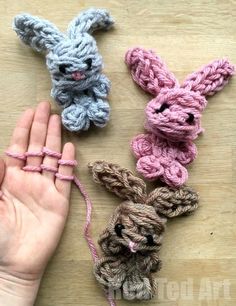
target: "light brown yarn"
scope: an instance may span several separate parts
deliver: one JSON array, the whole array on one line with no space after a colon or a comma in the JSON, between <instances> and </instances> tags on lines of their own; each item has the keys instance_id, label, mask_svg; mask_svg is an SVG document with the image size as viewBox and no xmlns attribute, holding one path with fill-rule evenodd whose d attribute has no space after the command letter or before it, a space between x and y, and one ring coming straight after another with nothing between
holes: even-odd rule
<instances>
[{"instance_id":1,"label":"light brown yarn","mask_svg":"<svg viewBox=\"0 0 236 306\"><path fill-rule=\"evenodd\" d=\"M156 285L151 274L161 269L161 262L158 255L161 246L162 238L165 228L165 224L168 218L190 213L198 207L198 194L190 188L186 186L176 189L168 187L157 188L147 195L146 190L146 186L143 180L134 176L131 171L114 164L103 161L98 161L88 165L91 171L95 182L106 187L110 191L114 193L124 200L116 209L109 222L107 227L102 234L99 240L99 244L104 256L95 263L95 274L96 278L106 291L122 290L123 298L130 300L136 299L141 300L151 299L155 293L156 289Z\"/></svg>"},{"instance_id":2,"label":"light brown yarn","mask_svg":"<svg viewBox=\"0 0 236 306\"><path fill-rule=\"evenodd\" d=\"M170 187L166 187L158 188L154 190L149 194L147 199L146 204L153 206L158 214L162 214L170 218L173 217L189 213L195 210L198 206L198 194L191 189L191 188L187 186L183 186L182 188L176 189Z\"/></svg>"},{"instance_id":3,"label":"light brown yarn","mask_svg":"<svg viewBox=\"0 0 236 306\"><path fill-rule=\"evenodd\" d=\"M97 161L94 163L89 164L89 168L92 169L93 180L97 183L103 185L110 191L114 193L123 199L127 199L135 202L144 203L146 196L146 185L143 180L133 175L132 172L115 164L107 163L103 161Z\"/></svg>"}]
</instances>

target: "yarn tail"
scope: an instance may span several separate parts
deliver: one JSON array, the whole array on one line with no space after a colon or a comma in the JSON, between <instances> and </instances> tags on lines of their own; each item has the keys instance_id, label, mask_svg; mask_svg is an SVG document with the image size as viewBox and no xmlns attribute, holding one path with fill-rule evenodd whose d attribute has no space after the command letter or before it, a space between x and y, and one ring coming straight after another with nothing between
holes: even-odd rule
<instances>
[{"instance_id":1,"label":"yarn tail","mask_svg":"<svg viewBox=\"0 0 236 306\"><path fill-rule=\"evenodd\" d=\"M92 204L92 203L84 187L81 183L79 179L75 175L74 180L74 181L76 185L79 189L85 201L86 205L86 222L84 228L84 236L86 240L88 245L94 262L99 259L95 244L90 236L89 231L91 223Z\"/></svg>"},{"instance_id":2,"label":"yarn tail","mask_svg":"<svg viewBox=\"0 0 236 306\"><path fill-rule=\"evenodd\" d=\"M76 185L80 191L85 201L86 205L86 222L84 228L84 236L86 240L92 256L92 258L94 262L95 263L99 258L96 248L96 247L91 237L89 232L91 223L91 218L92 208L93 206L88 194L86 190L78 178L79 177L74 176L74 181ZM112 297L108 294L105 295L110 306L116 306L116 303Z\"/></svg>"}]
</instances>

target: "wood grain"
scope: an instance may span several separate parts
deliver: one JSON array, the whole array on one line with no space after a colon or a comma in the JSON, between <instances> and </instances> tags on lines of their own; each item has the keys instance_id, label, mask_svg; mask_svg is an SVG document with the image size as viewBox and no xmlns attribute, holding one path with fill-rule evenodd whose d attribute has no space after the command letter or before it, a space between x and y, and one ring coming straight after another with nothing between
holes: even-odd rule
<instances>
[{"instance_id":1,"label":"wood grain","mask_svg":"<svg viewBox=\"0 0 236 306\"><path fill-rule=\"evenodd\" d=\"M105 1L39 0L35 1L19 0L12 1L0 0L1 27L0 62L1 66L0 83L1 108L0 115L0 145L2 153L7 144L18 115L27 107L35 107L40 100L51 100L55 112L59 111L50 98L50 80L45 64L44 58L20 43L11 27L13 16L23 11L44 17L55 23L60 29L65 30L69 21L81 10L92 6L108 8L116 21L115 30L96 34L97 42L105 63L105 72L112 81L112 90L109 98L112 109L111 121L107 127L101 130L92 130L79 136L63 131L64 141L73 141L76 145L78 159L80 163L79 174L90 194L94 204L92 233L95 241L106 224L107 220L119 201L118 199L93 183L86 167L87 163L99 159L104 159L118 163L134 171L135 161L130 152L129 143L132 137L143 130L144 114L143 110L150 97L134 84L124 63L124 54L129 47L139 45L156 50L181 81L189 73L211 60L225 56L236 64L236 0L202 0L188 0ZM236 248L235 244L236 224L236 84L235 78L222 92L211 98L203 116L204 134L196 140L199 152L198 158L189 168L190 177L189 184L196 188L201 196L201 204L199 210L191 217L173 220L168 226L161 252L163 267L157 277L180 283L189 278L193 280L193 295L190 301L180 297L173 300L167 297L162 300L156 297L151 301L137 305L185 306L189 305L216 306L223 305L232 306L236 304ZM93 277L91 258L82 234L85 217L85 206L77 190L73 189L69 219L59 247L45 274L35 306L96 306L107 305L103 294ZM223 297L199 300L199 285L204 278L208 278L213 282L230 280L230 299ZM126 306L132 304L128 301L118 300L118 306Z\"/></svg>"}]
</instances>

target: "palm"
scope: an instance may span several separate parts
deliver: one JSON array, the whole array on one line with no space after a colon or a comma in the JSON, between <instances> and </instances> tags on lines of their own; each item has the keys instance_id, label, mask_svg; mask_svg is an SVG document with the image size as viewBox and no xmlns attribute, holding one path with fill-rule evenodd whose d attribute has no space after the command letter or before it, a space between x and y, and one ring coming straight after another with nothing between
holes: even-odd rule
<instances>
[{"instance_id":1,"label":"palm","mask_svg":"<svg viewBox=\"0 0 236 306\"><path fill-rule=\"evenodd\" d=\"M68 213L69 191L70 183L55 180L52 173L44 173L46 174L28 172L24 171L19 167L15 165L11 165L11 162L21 163L22 161L16 161L9 157L6 164L5 175L1 187L3 194L0 204L1 223L0 226L0 261L1 265L7 266L15 273L23 273L32 278L42 273L48 260L54 251L60 238L66 219ZM67 159L73 158L74 153L72 145L70 143L67 150ZM51 163L58 162L54 160L50 160ZM63 169L68 172L72 169ZM34 157L33 161L38 163ZM50 120L49 125L48 130L50 127ZM57 133L59 127L58 123Z\"/></svg>"}]
</instances>

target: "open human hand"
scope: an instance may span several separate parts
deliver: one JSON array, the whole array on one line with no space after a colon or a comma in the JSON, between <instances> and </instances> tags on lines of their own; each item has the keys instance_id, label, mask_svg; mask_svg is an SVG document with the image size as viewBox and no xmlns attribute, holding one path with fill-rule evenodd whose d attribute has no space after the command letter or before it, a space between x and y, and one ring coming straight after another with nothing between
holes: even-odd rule
<instances>
[{"instance_id":1,"label":"open human hand","mask_svg":"<svg viewBox=\"0 0 236 306\"><path fill-rule=\"evenodd\" d=\"M58 166L58 158L46 155L44 156L28 156L25 160L7 156L5 160L0 159L0 305L9 306L29 306L33 305L44 270L48 261L57 247L68 215L71 181L61 180L51 171L32 172L24 171L23 167L28 165L38 168L42 164L55 168ZM26 110L19 120L13 133L8 152L14 152L24 156L25 152L42 152L44 147L56 152L62 152L61 159L66 160L75 160L75 150L73 144L67 142L62 149L61 138L61 127L59 115L50 115L50 104L46 102L41 102L35 111L31 109ZM69 176L73 175L73 167L59 164L58 173Z\"/></svg>"}]
</instances>

